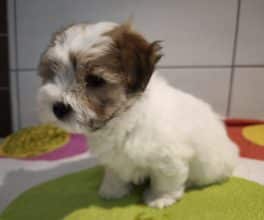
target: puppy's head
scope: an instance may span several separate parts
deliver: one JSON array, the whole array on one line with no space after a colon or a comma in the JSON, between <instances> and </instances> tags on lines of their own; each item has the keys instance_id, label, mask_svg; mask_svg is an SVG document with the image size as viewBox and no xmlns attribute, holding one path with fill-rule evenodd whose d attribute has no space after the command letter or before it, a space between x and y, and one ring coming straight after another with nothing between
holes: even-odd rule
<instances>
[{"instance_id":1,"label":"puppy's head","mask_svg":"<svg viewBox=\"0 0 264 220\"><path fill-rule=\"evenodd\" d=\"M160 58L160 46L158 41L150 43L143 38L143 36L131 29L129 24L118 25L113 23L98 23L93 25L83 24L71 26L54 35L49 46L43 54L40 61L39 68L39 73L43 83L39 91L39 103L40 115L43 121L54 122L70 130L80 131L95 130L100 128L130 105L134 99L144 92L147 85L154 70L156 64Z\"/></svg>"}]
</instances>

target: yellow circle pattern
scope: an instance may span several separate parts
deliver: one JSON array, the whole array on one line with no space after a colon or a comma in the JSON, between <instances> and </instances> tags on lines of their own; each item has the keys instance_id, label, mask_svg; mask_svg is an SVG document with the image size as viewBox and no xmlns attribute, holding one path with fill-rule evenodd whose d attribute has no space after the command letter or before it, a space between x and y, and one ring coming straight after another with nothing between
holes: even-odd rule
<instances>
[{"instance_id":1,"label":"yellow circle pattern","mask_svg":"<svg viewBox=\"0 0 264 220\"><path fill-rule=\"evenodd\" d=\"M4 156L18 158L25 158L37 156L41 155L45 153L51 152L65 144L69 141L70 136L67 132L62 129L49 124L44 124L46 125L41 125L22 129L11 135L6 138L0 145L0 156Z\"/></svg>"},{"instance_id":2,"label":"yellow circle pattern","mask_svg":"<svg viewBox=\"0 0 264 220\"><path fill-rule=\"evenodd\" d=\"M252 126L249 126L245 127L242 131L243 136L247 139L255 144L262 146L264 146L264 125L256 125Z\"/></svg>"}]
</instances>

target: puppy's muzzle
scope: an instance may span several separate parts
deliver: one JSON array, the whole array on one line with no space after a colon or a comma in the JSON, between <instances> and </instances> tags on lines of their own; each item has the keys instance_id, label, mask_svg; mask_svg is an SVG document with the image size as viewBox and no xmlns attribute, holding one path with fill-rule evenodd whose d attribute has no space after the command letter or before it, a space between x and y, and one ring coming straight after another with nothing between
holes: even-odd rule
<instances>
[{"instance_id":1,"label":"puppy's muzzle","mask_svg":"<svg viewBox=\"0 0 264 220\"><path fill-rule=\"evenodd\" d=\"M70 105L65 104L61 102L56 102L55 104L54 102L52 109L53 107L53 112L56 117L60 120L62 120L68 116L72 111L72 109Z\"/></svg>"}]
</instances>

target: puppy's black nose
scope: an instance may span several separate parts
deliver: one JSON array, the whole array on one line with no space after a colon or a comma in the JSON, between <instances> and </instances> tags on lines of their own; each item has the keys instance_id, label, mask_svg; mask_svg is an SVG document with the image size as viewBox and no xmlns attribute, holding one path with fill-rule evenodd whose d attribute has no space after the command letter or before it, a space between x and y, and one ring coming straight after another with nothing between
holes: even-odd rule
<instances>
[{"instance_id":1,"label":"puppy's black nose","mask_svg":"<svg viewBox=\"0 0 264 220\"><path fill-rule=\"evenodd\" d=\"M62 119L69 114L72 110L71 106L63 103L61 102L57 102L53 104L53 110L54 114L58 119Z\"/></svg>"}]
</instances>

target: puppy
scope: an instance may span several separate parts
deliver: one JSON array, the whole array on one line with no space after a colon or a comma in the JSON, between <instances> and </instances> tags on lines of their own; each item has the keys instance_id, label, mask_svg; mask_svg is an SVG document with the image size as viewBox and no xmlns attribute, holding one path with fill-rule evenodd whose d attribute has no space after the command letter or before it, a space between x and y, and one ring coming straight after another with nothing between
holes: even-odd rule
<instances>
[{"instance_id":1,"label":"puppy","mask_svg":"<svg viewBox=\"0 0 264 220\"><path fill-rule=\"evenodd\" d=\"M106 22L94 24L81 24L68 27L54 35L48 47L40 59L39 70L43 83L39 91L39 104L41 119L46 122L53 122L71 131L82 132L88 136L91 149L105 169L105 175L99 191L100 196L108 199L119 198L129 193L132 183L138 184L143 182L146 178L150 178L150 188L145 191L144 198L145 203L152 207L162 208L171 205L182 197L187 186L202 186L222 181L231 176L238 157L238 150L228 137L221 121L208 104L169 85L155 70L155 66L161 57L159 41L149 42L140 34L131 28L129 24L118 24Z\"/></svg>"}]
</instances>

